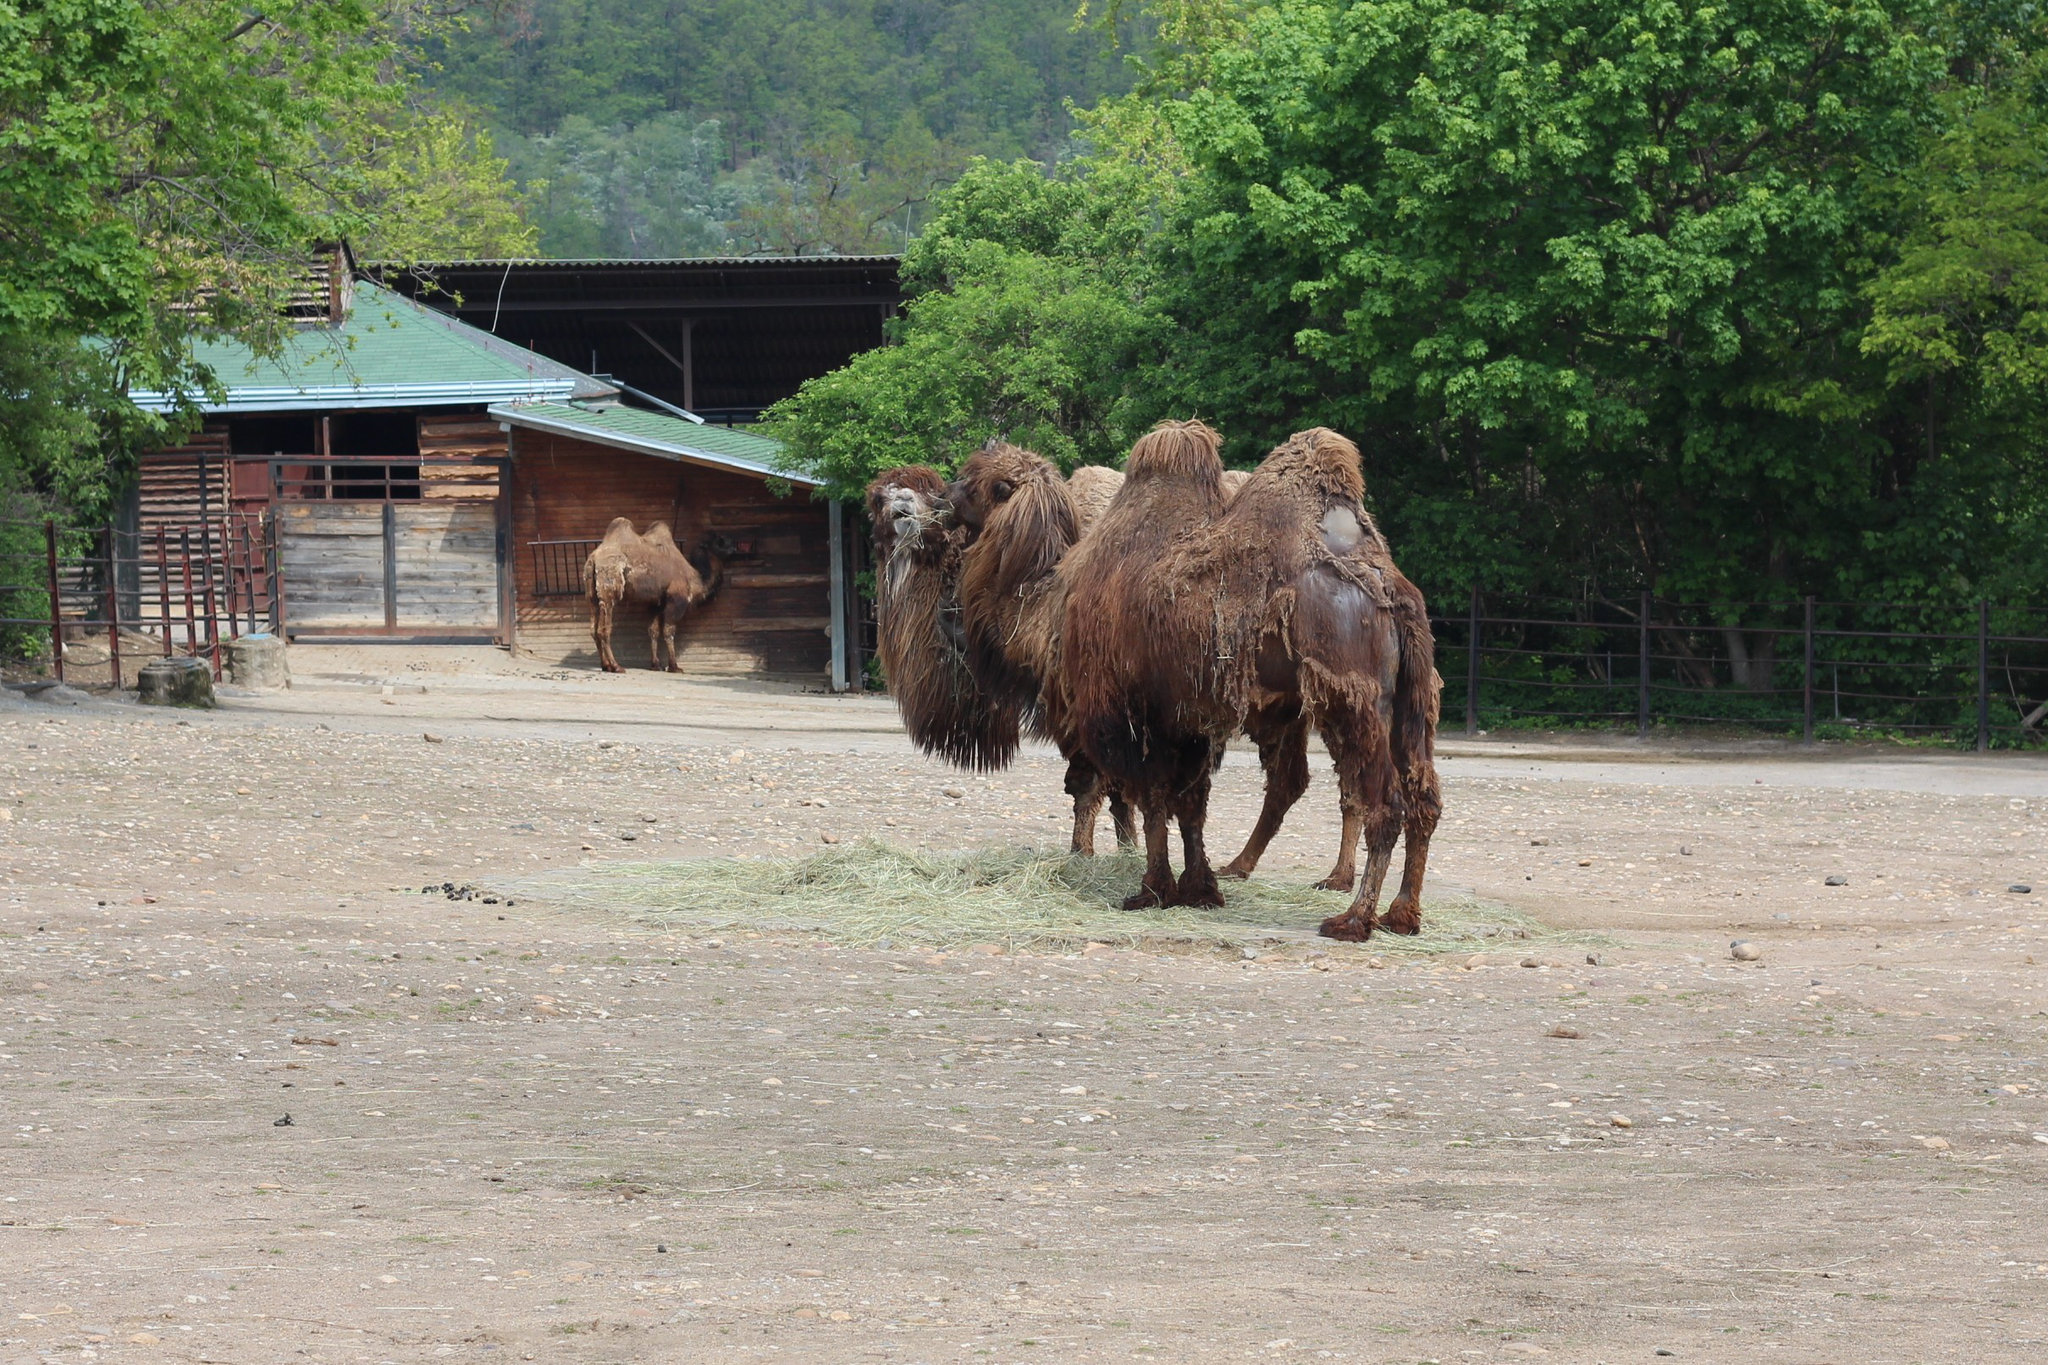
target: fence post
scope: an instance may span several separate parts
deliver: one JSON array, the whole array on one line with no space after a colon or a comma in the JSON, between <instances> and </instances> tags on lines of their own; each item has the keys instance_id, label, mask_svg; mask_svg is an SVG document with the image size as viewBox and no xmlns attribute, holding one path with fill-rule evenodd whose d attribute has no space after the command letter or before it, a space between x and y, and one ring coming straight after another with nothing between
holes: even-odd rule
<instances>
[{"instance_id":1,"label":"fence post","mask_svg":"<svg viewBox=\"0 0 2048 1365\"><path fill-rule=\"evenodd\" d=\"M1469 736L1476 735L1478 723L1479 662L1481 627L1481 593L1476 584L1471 592L1468 624L1467 679L1465 715L1465 733Z\"/></svg>"},{"instance_id":2,"label":"fence post","mask_svg":"<svg viewBox=\"0 0 2048 1365\"><path fill-rule=\"evenodd\" d=\"M1639 621L1638 738L1647 738L1650 732L1650 668L1651 664L1650 625L1653 603L1651 591L1644 590L1640 597Z\"/></svg>"},{"instance_id":3,"label":"fence post","mask_svg":"<svg viewBox=\"0 0 2048 1365\"><path fill-rule=\"evenodd\" d=\"M221 679L221 658L218 607L215 584L215 568L211 550L210 530L202 522L202 543L203 547L202 574L203 608L208 646L211 659L214 682Z\"/></svg>"},{"instance_id":4,"label":"fence post","mask_svg":"<svg viewBox=\"0 0 2048 1365\"><path fill-rule=\"evenodd\" d=\"M186 629L186 652L195 657L198 653L191 558L191 539L189 529L181 529L181 551L184 609Z\"/></svg>"},{"instance_id":5,"label":"fence post","mask_svg":"<svg viewBox=\"0 0 2048 1365\"><path fill-rule=\"evenodd\" d=\"M169 658L173 653L172 627L168 581L168 568L164 526L159 525L157 536L160 600L160 622L163 639L164 657Z\"/></svg>"},{"instance_id":6,"label":"fence post","mask_svg":"<svg viewBox=\"0 0 2048 1365\"><path fill-rule=\"evenodd\" d=\"M112 687L118 691L122 686L118 609L118 541L115 528L110 524L105 533L106 565L106 583L110 661L110 675Z\"/></svg>"},{"instance_id":7,"label":"fence post","mask_svg":"<svg viewBox=\"0 0 2048 1365\"><path fill-rule=\"evenodd\" d=\"M60 683L64 681L64 645L62 628L60 586L58 567L57 537L54 519L46 519L47 580L53 652L53 668L55 679Z\"/></svg>"},{"instance_id":8,"label":"fence post","mask_svg":"<svg viewBox=\"0 0 2048 1365\"><path fill-rule=\"evenodd\" d=\"M1810 745L1814 742L1814 676L1815 654L1815 598L1809 594L1804 600L1803 740L1803 744Z\"/></svg>"},{"instance_id":9,"label":"fence post","mask_svg":"<svg viewBox=\"0 0 2048 1365\"><path fill-rule=\"evenodd\" d=\"M271 509L266 515L265 527L266 547L266 581L265 588L269 611L271 631L280 640L285 639L285 625L281 583L281 558L279 524L275 510Z\"/></svg>"},{"instance_id":10,"label":"fence post","mask_svg":"<svg viewBox=\"0 0 2048 1365\"><path fill-rule=\"evenodd\" d=\"M1977 655L1977 713L1976 750L1981 753L1989 750L1989 674L1988 670L1989 618L1989 605L1987 600L1980 599L1978 606Z\"/></svg>"}]
</instances>

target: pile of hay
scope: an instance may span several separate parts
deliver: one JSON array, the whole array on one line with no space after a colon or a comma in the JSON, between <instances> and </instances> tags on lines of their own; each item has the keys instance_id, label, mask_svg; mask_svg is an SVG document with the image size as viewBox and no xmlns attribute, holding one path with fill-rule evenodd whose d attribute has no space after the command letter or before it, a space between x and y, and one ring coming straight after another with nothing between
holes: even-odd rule
<instances>
[{"instance_id":1,"label":"pile of hay","mask_svg":"<svg viewBox=\"0 0 2048 1365\"><path fill-rule=\"evenodd\" d=\"M981 942L1044 950L1076 949L1092 941L1124 946L1231 948L1278 939L1311 939L1321 920L1344 909L1350 897L1268 877L1223 885L1227 905L1218 911L1177 908L1124 912L1119 902L1137 886L1144 862L1135 852L1090 858L1019 848L925 855L864 839L798 859L703 858L657 863L613 863L563 870L497 888L511 895L626 916L665 928L704 931L745 929L814 932L844 944L949 947ZM1566 940L1523 914L1473 901L1439 897L1429 900L1420 938L1376 934L1370 950L1390 955L1525 947L1530 939Z\"/></svg>"}]
</instances>

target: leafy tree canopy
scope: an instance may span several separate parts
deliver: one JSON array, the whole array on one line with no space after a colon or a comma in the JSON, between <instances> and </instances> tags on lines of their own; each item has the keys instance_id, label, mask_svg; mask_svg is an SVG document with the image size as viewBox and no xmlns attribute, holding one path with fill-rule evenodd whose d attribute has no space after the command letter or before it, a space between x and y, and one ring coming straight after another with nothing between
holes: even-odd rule
<instances>
[{"instance_id":1,"label":"leafy tree canopy","mask_svg":"<svg viewBox=\"0 0 2048 1365\"><path fill-rule=\"evenodd\" d=\"M1953 6L1934 0L1742 0L1710 8L1664 0L1177 0L1152 7L1172 47L1144 73L1145 100L1107 102L1082 129L1094 148L1027 193L1020 169L979 168L944 199L905 267L919 294L887 350L815 384L774 414L799 458L824 458L838 486L920 452L946 460L991 431L1044 442L1059 455L1100 458L1156 416L1202 414L1223 424L1235 461L1253 460L1289 429L1326 422L1361 438L1378 507L1412 569L1434 588L1661 593L1741 602L1819 594L1947 597L2011 585L2009 565L2039 561L2043 528L2040 444L2013 417L2041 397L2041 21L2025 3ZM1070 298L1105 320L1093 331L1058 322Z\"/></svg>"}]
</instances>

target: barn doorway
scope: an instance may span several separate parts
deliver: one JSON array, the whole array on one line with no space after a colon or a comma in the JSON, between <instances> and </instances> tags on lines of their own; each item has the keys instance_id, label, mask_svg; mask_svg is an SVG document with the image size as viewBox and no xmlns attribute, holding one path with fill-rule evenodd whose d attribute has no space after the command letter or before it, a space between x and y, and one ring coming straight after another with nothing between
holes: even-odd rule
<instances>
[{"instance_id":1,"label":"barn doorway","mask_svg":"<svg viewBox=\"0 0 2048 1365\"><path fill-rule=\"evenodd\" d=\"M286 635L294 637L366 636L424 641L481 642L504 640L502 460L352 455L271 460Z\"/></svg>"}]
</instances>

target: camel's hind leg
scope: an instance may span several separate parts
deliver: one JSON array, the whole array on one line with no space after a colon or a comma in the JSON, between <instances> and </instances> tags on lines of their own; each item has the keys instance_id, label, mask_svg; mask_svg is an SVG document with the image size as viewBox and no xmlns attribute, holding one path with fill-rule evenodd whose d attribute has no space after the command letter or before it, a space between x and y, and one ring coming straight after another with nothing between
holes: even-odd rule
<instances>
[{"instance_id":1,"label":"camel's hind leg","mask_svg":"<svg viewBox=\"0 0 2048 1365\"><path fill-rule=\"evenodd\" d=\"M1218 871L1219 878L1248 879L1281 826L1285 816L1310 785L1307 757L1307 722L1297 708L1256 712L1247 723L1247 731L1258 745L1265 778L1265 793L1261 811L1245 846L1233 860ZM1340 889L1349 890L1352 884L1348 875ZM1339 869L1348 872L1348 864L1340 862Z\"/></svg>"},{"instance_id":2,"label":"camel's hind leg","mask_svg":"<svg viewBox=\"0 0 2048 1365\"><path fill-rule=\"evenodd\" d=\"M666 652L666 671L677 674L681 671L676 649L676 637L680 622L681 613L665 609L658 612L656 618L660 625L661 642ZM657 654L655 667L663 667Z\"/></svg>"},{"instance_id":3,"label":"camel's hind leg","mask_svg":"<svg viewBox=\"0 0 2048 1365\"><path fill-rule=\"evenodd\" d=\"M1348 840L1339 857L1350 857L1349 835L1354 828L1364 836L1367 854L1366 867L1352 904L1341 914L1325 920L1319 931L1326 937L1362 941L1379 925L1376 908L1402 822L1403 800L1393 763L1386 720L1380 709L1378 684L1370 679L1327 679L1333 686L1317 687L1316 721L1335 763ZM1390 922L1385 927L1398 932L1416 933L1420 924L1398 926Z\"/></svg>"},{"instance_id":4,"label":"camel's hind leg","mask_svg":"<svg viewBox=\"0 0 2048 1365\"><path fill-rule=\"evenodd\" d=\"M1383 921L1389 930L1405 934L1419 934L1422 920L1421 898L1431 838L1441 816L1441 788L1433 762L1413 761L1401 775L1404 815L1403 824L1404 864L1399 891L1389 905Z\"/></svg>"},{"instance_id":5,"label":"camel's hind leg","mask_svg":"<svg viewBox=\"0 0 2048 1365\"><path fill-rule=\"evenodd\" d=\"M608 672L622 672L610 645L614 621L615 602L600 591L592 593L591 600L593 611L592 635L602 670Z\"/></svg>"},{"instance_id":6,"label":"camel's hind leg","mask_svg":"<svg viewBox=\"0 0 2048 1365\"><path fill-rule=\"evenodd\" d=\"M656 602L649 622L648 629L651 668L656 671L663 670L662 644L665 616L662 603Z\"/></svg>"}]
</instances>

